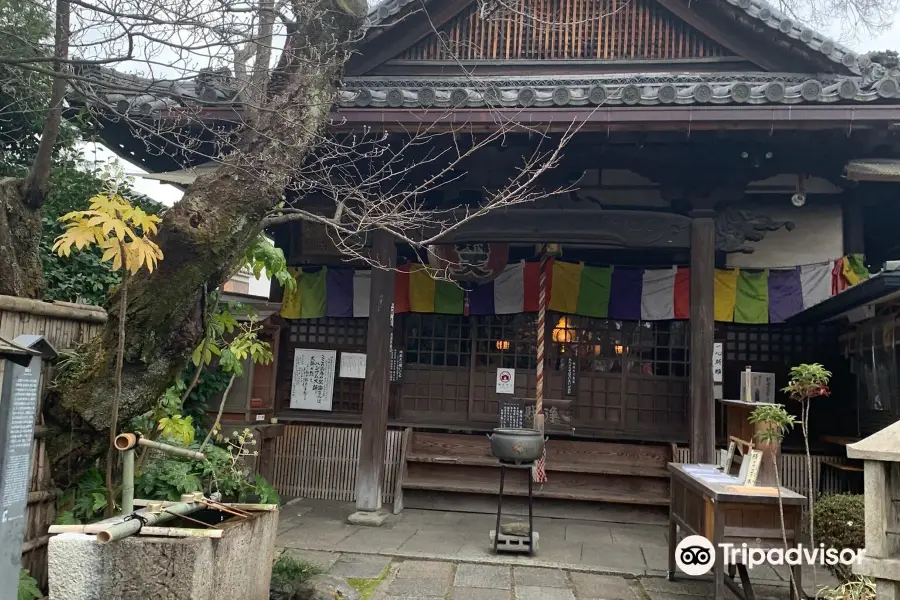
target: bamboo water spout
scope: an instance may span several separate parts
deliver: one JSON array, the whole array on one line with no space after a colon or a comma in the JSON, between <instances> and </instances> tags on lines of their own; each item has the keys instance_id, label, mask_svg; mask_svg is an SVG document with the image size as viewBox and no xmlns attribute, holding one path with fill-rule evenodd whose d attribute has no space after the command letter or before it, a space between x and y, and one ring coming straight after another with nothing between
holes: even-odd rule
<instances>
[{"instance_id":1,"label":"bamboo water spout","mask_svg":"<svg viewBox=\"0 0 900 600\"><path fill-rule=\"evenodd\" d=\"M191 503L176 503L166 507L165 512L153 513L144 510L138 511L132 516L121 522L107 526L104 530L97 532L97 541L103 545L138 533L145 525L151 527L179 516L191 514L205 508L205 505L197 502Z\"/></svg>"}]
</instances>

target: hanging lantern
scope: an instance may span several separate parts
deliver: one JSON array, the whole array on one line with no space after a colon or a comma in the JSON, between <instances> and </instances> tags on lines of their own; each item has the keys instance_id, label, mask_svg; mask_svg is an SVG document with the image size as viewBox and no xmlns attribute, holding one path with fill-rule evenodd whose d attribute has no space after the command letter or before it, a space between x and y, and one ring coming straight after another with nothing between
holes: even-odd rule
<instances>
[{"instance_id":1,"label":"hanging lantern","mask_svg":"<svg viewBox=\"0 0 900 600\"><path fill-rule=\"evenodd\" d=\"M510 341L508 340L498 340L495 342L495 346L497 350L502 351L508 350L510 347Z\"/></svg>"},{"instance_id":2,"label":"hanging lantern","mask_svg":"<svg viewBox=\"0 0 900 600\"><path fill-rule=\"evenodd\" d=\"M570 343L575 341L575 328L571 325L570 318L566 316L562 316L554 328L552 334L553 341L557 343Z\"/></svg>"}]
</instances>

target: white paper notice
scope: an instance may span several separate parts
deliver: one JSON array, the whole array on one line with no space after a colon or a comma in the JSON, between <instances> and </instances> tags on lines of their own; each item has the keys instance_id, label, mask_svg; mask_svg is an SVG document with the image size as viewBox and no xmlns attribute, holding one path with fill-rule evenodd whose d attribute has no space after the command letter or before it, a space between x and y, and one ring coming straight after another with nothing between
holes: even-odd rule
<instances>
[{"instance_id":1,"label":"white paper notice","mask_svg":"<svg viewBox=\"0 0 900 600\"><path fill-rule=\"evenodd\" d=\"M361 353L341 352L339 377L344 378L350 378L365 379L366 363L366 353Z\"/></svg>"},{"instance_id":2,"label":"white paper notice","mask_svg":"<svg viewBox=\"0 0 900 600\"><path fill-rule=\"evenodd\" d=\"M501 394L515 394L515 369L507 368L497 368L496 385L496 393Z\"/></svg>"},{"instance_id":3,"label":"white paper notice","mask_svg":"<svg viewBox=\"0 0 900 600\"><path fill-rule=\"evenodd\" d=\"M290 404L290 408L298 409L332 411L332 404L336 357L336 350L295 349Z\"/></svg>"},{"instance_id":4,"label":"white paper notice","mask_svg":"<svg viewBox=\"0 0 900 600\"><path fill-rule=\"evenodd\" d=\"M714 383L723 383L723 362L724 356L723 347L723 343L719 342L715 342L713 350L713 362L712 366Z\"/></svg>"}]
</instances>

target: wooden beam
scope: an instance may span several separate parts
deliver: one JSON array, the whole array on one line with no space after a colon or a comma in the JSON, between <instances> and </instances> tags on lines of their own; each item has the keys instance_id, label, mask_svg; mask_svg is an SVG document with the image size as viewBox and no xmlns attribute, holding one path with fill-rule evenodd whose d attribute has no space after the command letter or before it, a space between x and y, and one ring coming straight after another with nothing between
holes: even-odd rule
<instances>
[{"instance_id":1,"label":"wooden beam","mask_svg":"<svg viewBox=\"0 0 900 600\"><path fill-rule=\"evenodd\" d=\"M357 509L361 511L379 511L382 501L382 483L389 402L390 360L395 271L373 268L371 273L370 304L367 338L366 378L364 384L361 439L356 483ZM393 237L385 231L377 230L373 236L373 259L377 264L394 266L396 262L396 247Z\"/></svg>"},{"instance_id":2,"label":"wooden beam","mask_svg":"<svg viewBox=\"0 0 900 600\"><path fill-rule=\"evenodd\" d=\"M687 23L708 36L716 42L729 49L744 58L769 71L790 71L784 60L779 60L767 47L773 47L772 43L762 43L758 40L747 40L745 31L741 31L733 24L724 23L722 19L717 19L700 13L697 9L697 3L686 2L682 0L659 0L659 3Z\"/></svg>"},{"instance_id":3,"label":"wooden beam","mask_svg":"<svg viewBox=\"0 0 900 600\"><path fill-rule=\"evenodd\" d=\"M472 0L442 0L438 2L429 2L424 6L418 2L414 3L413 10L418 11L392 26L392 31L383 33L359 48L359 52L348 61L345 71L347 76L362 75L389 60L427 36L434 33L448 21L458 14L472 2Z\"/></svg>"},{"instance_id":4,"label":"wooden beam","mask_svg":"<svg viewBox=\"0 0 900 600\"><path fill-rule=\"evenodd\" d=\"M694 211L691 229L690 304L691 361L690 366L690 439L691 461L695 463L714 463L715 445L715 408L712 367L714 335L714 291L715 245L715 226L712 211Z\"/></svg>"}]
</instances>

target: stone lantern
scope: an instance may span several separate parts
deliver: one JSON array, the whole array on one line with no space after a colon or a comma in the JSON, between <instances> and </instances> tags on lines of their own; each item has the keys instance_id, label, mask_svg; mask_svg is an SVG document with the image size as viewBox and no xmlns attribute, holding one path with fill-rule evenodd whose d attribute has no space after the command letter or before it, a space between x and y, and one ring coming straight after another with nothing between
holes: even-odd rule
<instances>
[{"instance_id":1,"label":"stone lantern","mask_svg":"<svg viewBox=\"0 0 900 600\"><path fill-rule=\"evenodd\" d=\"M864 555L853 568L853 573L876 579L877 600L900 600L900 421L858 442L847 446L848 458L864 460L865 546Z\"/></svg>"}]
</instances>

